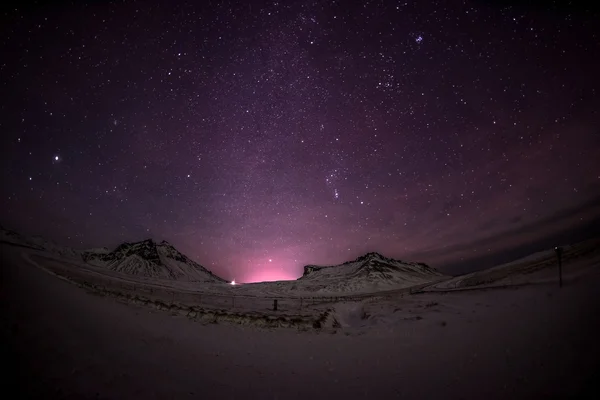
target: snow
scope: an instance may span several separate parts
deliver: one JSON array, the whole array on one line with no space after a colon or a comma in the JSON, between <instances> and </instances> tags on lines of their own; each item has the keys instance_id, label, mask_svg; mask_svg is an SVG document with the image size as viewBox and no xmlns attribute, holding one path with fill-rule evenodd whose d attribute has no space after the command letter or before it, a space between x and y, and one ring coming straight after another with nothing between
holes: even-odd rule
<instances>
[{"instance_id":1,"label":"snow","mask_svg":"<svg viewBox=\"0 0 600 400\"><path fill-rule=\"evenodd\" d=\"M254 296L269 295L273 296L294 295L298 297L317 296L333 296L345 293L370 293L383 290L399 289L440 280L445 276L424 264L404 262L387 258L377 253L370 253L353 261L334 266L305 266L305 275L295 281L286 281L264 282L240 285L230 285L227 289L223 285L203 286L202 291L207 292ZM174 247L164 241L159 244L148 240L135 243L124 243L109 254L84 253L83 258L87 263L125 274L162 280L178 280L178 288L184 288L180 283L184 281L195 282L225 282L177 251ZM194 284L185 287L190 290L196 289L200 286Z\"/></svg>"},{"instance_id":2,"label":"snow","mask_svg":"<svg viewBox=\"0 0 600 400\"><path fill-rule=\"evenodd\" d=\"M448 290L464 288L490 287L522 284L557 279L557 257L554 249L549 249L491 268L455 277L435 284L428 290ZM600 247L600 239L591 239L575 245L568 245L560 246L563 250L562 260L566 263L595 251Z\"/></svg>"},{"instance_id":3,"label":"snow","mask_svg":"<svg viewBox=\"0 0 600 400\"><path fill-rule=\"evenodd\" d=\"M448 278L426 264L407 262L387 258L377 253L370 253L339 265L329 266L310 265L305 267L305 273L300 279L291 281L279 281L232 285L181 253L166 241L157 243L150 239L132 243L124 243L111 251L105 248L79 250L57 245L41 238L30 238L5 229L0 229L0 241L45 251L44 257L54 257L59 260L68 259L68 265L87 271L93 271L95 276L102 274L114 280L123 281L133 280L152 286L166 287L176 290L182 290L231 296L282 296L302 298L313 297L339 297L348 294L356 295L391 290L400 290L406 288L439 281Z\"/></svg>"},{"instance_id":4,"label":"snow","mask_svg":"<svg viewBox=\"0 0 600 400\"><path fill-rule=\"evenodd\" d=\"M325 266L309 265L304 267L304 275L298 280L297 285L306 291L320 293L370 293L385 290L399 289L439 280L445 276L424 264L418 263L411 263L387 258L377 253L368 253L356 259L339 265L331 266Z\"/></svg>"},{"instance_id":5,"label":"snow","mask_svg":"<svg viewBox=\"0 0 600 400\"><path fill-rule=\"evenodd\" d=\"M26 236L19 233L0 226L0 243L6 243L23 247L40 250L43 250L52 254L71 259L72 258L79 259L81 252L69 247L59 245L51 241L38 236ZM92 251L96 251L99 249L95 249Z\"/></svg>"},{"instance_id":6,"label":"snow","mask_svg":"<svg viewBox=\"0 0 600 400\"><path fill-rule=\"evenodd\" d=\"M0 245L2 268L0 306L2 343L8 345L4 360L10 367L6 373L5 391L17 391L22 398L258 398L262 399L379 398L442 398L488 399L592 396L597 389L600 354L596 332L600 322L600 304L597 300L597 288L600 283L599 256L593 249L564 262L564 287L560 290L555 280L505 288L422 293L411 295L407 291L306 308L306 315L322 315L322 328L284 329L249 323L250 317L240 316L234 325L217 315L211 320L108 296L97 296L47 272L51 263L62 264L58 257L41 257L42 252L15 246ZM265 311L263 315L276 319L280 314ZM93 275L93 269L82 273ZM29 259L41 265L39 269Z\"/></svg>"},{"instance_id":7,"label":"snow","mask_svg":"<svg viewBox=\"0 0 600 400\"><path fill-rule=\"evenodd\" d=\"M196 282L226 282L176 250L172 245L165 241L158 244L149 239L140 242L132 243L124 243L117 247L114 251L101 253L97 252L82 252L82 259L92 265L106 268L123 274L167 280L174 280Z\"/></svg>"}]
</instances>

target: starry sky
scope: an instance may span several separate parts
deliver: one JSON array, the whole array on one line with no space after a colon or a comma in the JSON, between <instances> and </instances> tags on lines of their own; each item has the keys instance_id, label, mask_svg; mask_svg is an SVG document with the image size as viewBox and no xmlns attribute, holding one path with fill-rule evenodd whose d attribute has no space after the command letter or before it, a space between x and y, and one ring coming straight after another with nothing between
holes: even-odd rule
<instances>
[{"instance_id":1,"label":"starry sky","mask_svg":"<svg viewBox=\"0 0 600 400\"><path fill-rule=\"evenodd\" d=\"M304 264L337 264L370 251L409 261L423 261L449 274L475 269L561 241L597 234L600 218L600 31L597 11L574 6L522 7L519 2L449 1L146 1L105 1L3 6L0 21L0 94L1 169L0 224L76 247L114 246L126 240L165 239L193 259L227 279L254 281L298 278Z\"/></svg>"}]
</instances>

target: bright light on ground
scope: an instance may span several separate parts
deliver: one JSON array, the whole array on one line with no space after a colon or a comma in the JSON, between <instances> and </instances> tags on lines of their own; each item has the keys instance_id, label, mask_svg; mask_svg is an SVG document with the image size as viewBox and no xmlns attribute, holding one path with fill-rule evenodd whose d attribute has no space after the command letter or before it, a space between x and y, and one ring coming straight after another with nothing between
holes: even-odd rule
<instances>
[{"instance_id":1,"label":"bright light on ground","mask_svg":"<svg viewBox=\"0 0 600 400\"><path fill-rule=\"evenodd\" d=\"M237 284L236 283L235 280L232 280L230 284L233 285Z\"/></svg>"}]
</instances>

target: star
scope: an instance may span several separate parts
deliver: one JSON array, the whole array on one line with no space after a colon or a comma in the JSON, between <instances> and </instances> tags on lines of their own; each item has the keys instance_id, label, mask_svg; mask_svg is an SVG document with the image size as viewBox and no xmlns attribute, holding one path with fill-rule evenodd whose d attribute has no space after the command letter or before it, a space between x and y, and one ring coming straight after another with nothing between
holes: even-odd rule
<instances>
[{"instance_id":1,"label":"star","mask_svg":"<svg viewBox=\"0 0 600 400\"><path fill-rule=\"evenodd\" d=\"M464 248L500 254L570 231L583 238L585 225L567 227L567 219L596 221L599 207L589 207L600 195L596 141L589 134L597 131L599 73L595 71L600 42L570 39L597 37L600 31L592 16L569 14L568 18L520 11L521 6L496 9L492 2L469 2L469 7L435 2L422 9L405 2L340 8L339 2L280 2L224 7L194 1L165 13L155 0L135 18L134 30L129 19L138 7L128 2L99 2L98 7L74 7L58 22L51 11L39 5L33 13L16 10L3 16L3 28L12 33L0 42L3 58L0 87L24 89L1 91L3 147L0 169L7 180L0 209L0 220L11 220L25 229L35 228L59 239L90 237L89 247L134 240L149 233L169 242L228 281L244 282L268 278L263 270L281 268L289 280L301 276L303 264L336 263L370 249L403 259L427 262L449 275L482 265ZM535 60L551 60L539 68ZM571 216L554 222L551 216ZM276 262L264 254L277 254Z\"/></svg>"}]
</instances>

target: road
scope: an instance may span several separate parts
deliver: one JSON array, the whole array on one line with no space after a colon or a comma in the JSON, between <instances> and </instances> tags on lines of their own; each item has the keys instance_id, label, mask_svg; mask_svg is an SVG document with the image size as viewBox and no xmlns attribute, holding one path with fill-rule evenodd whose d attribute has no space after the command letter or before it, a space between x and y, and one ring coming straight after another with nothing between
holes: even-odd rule
<instances>
[{"instance_id":1,"label":"road","mask_svg":"<svg viewBox=\"0 0 600 400\"><path fill-rule=\"evenodd\" d=\"M285 330L263 331L237 326L205 325L162 312L120 303L116 299L96 296L24 262L21 249L2 245L0 249L1 273L0 301L4 390L21 398L100 398L104 399L135 398L151 399L186 398L219 399L442 398L481 399L559 397L596 390L600 355L597 336L600 319L600 307L597 299L599 276L583 280L576 286L557 288L535 287L530 290L496 291L492 308L474 312L470 323L459 315L449 314L445 328L428 324L427 318L391 330L383 328L358 336ZM468 301L485 301L472 292Z\"/></svg>"}]
</instances>

